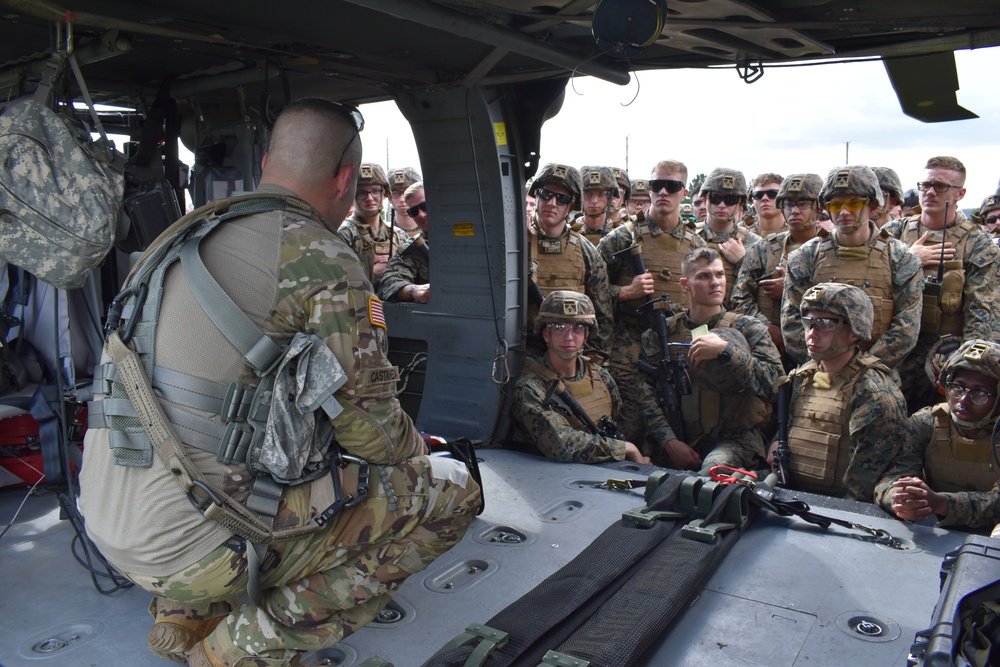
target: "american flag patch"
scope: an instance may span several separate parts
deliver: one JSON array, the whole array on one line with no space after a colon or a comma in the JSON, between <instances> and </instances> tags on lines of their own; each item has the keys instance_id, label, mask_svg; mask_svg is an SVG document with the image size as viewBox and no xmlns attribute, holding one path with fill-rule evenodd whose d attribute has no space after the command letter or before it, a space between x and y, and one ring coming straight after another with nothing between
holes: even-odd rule
<instances>
[{"instance_id":1,"label":"american flag patch","mask_svg":"<svg viewBox=\"0 0 1000 667\"><path fill-rule=\"evenodd\" d=\"M371 296L368 300L368 312L370 324L374 327L379 327L384 330L388 330L385 322L382 303L377 297Z\"/></svg>"}]
</instances>

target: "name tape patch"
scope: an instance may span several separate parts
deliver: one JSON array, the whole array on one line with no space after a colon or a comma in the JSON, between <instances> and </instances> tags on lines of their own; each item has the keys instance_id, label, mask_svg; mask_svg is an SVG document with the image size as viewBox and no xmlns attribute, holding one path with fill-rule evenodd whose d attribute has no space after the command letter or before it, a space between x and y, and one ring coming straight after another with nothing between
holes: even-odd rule
<instances>
[{"instance_id":1,"label":"name tape patch","mask_svg":"<svg viewBox=\"0 0 1000 667\"><path fill-rule=\"evenodd\" d=\"M388 368L382 368L366 371L366 384L372 385L377 384L394 384L398 382L400 375L399 369L395 366Z\"/></svg>"}]
</instances>

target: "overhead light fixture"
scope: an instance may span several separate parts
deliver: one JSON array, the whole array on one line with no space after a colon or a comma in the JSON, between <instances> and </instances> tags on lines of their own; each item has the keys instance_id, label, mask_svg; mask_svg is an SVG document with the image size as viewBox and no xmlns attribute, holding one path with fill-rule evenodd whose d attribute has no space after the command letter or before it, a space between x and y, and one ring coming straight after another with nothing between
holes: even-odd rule
<instances>
[{"instance_id":1,"label":"overhead light fixture","mask_svg":"<svg viewBox=\"0 0 1000 667\"><path fill-rule=\"evenodd\" d=\"M612 57L625 59L635 57L656 41L665 26L667 11L667 0L600 0L594 12L592 22L592 30L596 43L603 52Z\"/></svg>"}]
</instances>

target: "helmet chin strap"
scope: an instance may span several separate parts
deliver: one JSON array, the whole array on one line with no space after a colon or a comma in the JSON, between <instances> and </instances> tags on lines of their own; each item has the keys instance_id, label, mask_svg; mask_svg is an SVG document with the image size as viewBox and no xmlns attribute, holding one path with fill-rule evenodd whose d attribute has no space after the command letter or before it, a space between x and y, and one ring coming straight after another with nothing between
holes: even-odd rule
<instances>
[{"instance_id":1,"label":"helmet chin strap","mask_svg":"<svg viewBox=\"0 0 1000 667\"><path fill-rule=\"evenodd\" d=\"M572 352L568 352L556 349L552 351L560 358L567 361L572 360L579 357L582 353L582 349Z\"/></svg>"}]
</instances>

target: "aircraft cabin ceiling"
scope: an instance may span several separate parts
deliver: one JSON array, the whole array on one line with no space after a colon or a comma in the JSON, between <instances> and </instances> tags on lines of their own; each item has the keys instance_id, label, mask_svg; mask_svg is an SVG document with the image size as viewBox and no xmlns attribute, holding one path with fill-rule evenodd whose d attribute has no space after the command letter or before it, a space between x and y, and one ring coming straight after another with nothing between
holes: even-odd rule
<instances>
[{"instance_id":1,"label":"aircraft cabin ceiling","mask_svg":"<svg viewBox=\"0 0 1000 667\"><path fill-rule=\"evenodd\" d=\"M411 89L511 83L566 77L574 70L626 84L631 70L741 64L748 66L794 60L872 55L907 56L1000 44L1000 2L989 0L908 0L901 2L869 0L666 0L663 24L657 22L657 4L647 0L539 0L322 0L281 2L253 0L77 0L69 7L50 0L0 0L0 82L9 97L31 90L48 53L66 33L56 31L69 9L73 24L73 40L90 89L97 101L134 103L137 98L154 96L164 80L172 77L170 95L179 99L198 94L201 101L229 97L242 86L256 96L266 80L275 96L320 94L357 103L387 99ZM603 52L594 39L595 10L599 12L598 29L613 56Z\"/></svg>"}]
</instances>

